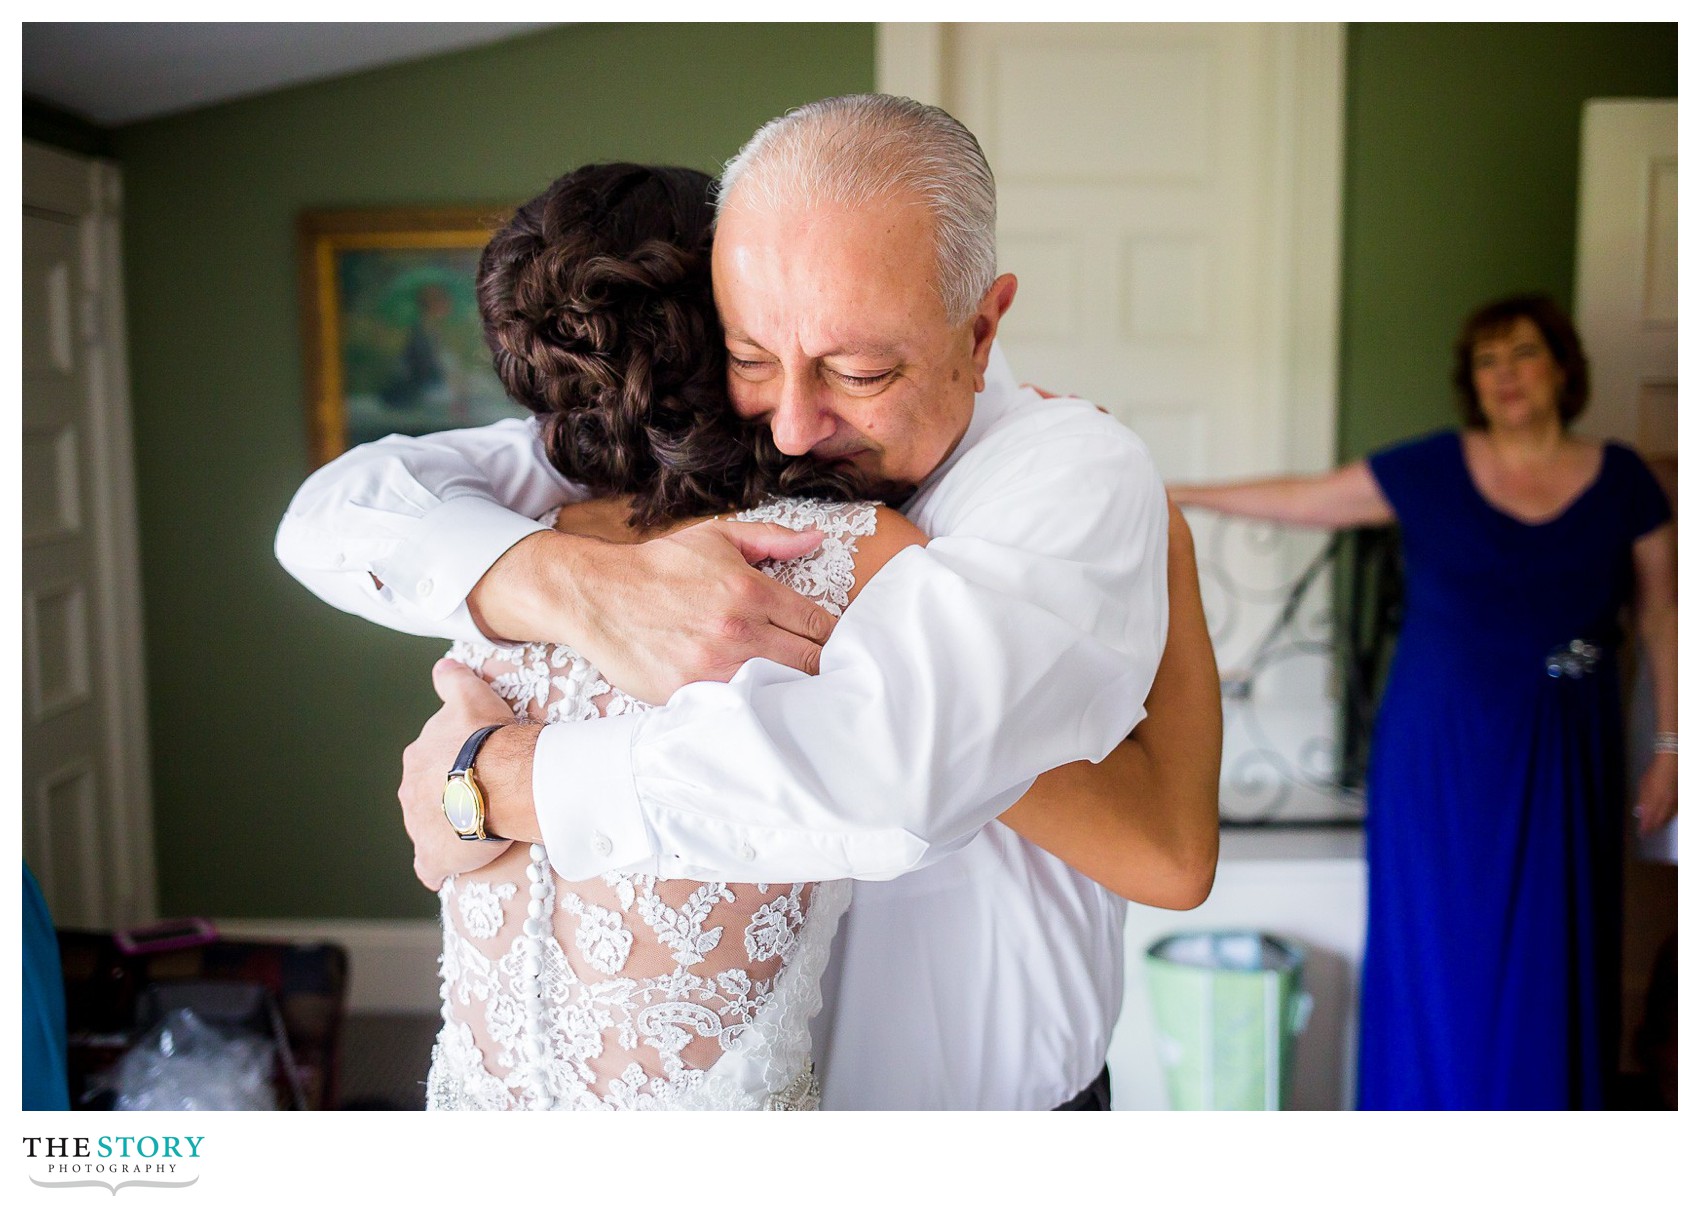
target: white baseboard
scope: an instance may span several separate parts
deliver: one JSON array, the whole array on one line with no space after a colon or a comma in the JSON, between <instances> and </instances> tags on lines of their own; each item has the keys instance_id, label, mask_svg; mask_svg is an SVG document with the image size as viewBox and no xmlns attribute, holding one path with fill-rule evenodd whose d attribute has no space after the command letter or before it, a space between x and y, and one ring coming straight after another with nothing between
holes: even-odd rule
<instances>
[{"instance_id":1,"label":"white baseboard","mask_svg":"<svg viewBox=\"0 0 1700 1212\"><path fill-rule=\"evenodd\" d=\"M216 921L221 937L236 939L339 944L347 951L350 962L349 1011L356 1013L440 1013L441 1003L438 966L442 940L441 924L436 920L340 919L228 919Z\"/></svg>"}]
</instances>

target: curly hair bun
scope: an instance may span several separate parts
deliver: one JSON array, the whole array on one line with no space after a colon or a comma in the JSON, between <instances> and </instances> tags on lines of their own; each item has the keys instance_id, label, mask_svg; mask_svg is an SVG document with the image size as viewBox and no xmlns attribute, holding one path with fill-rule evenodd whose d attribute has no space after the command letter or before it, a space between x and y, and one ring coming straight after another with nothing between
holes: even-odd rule
<instances>
[{"instance_id":1,"label":"curly hair bun","mask_svg":"<svg viewBox=\"0 0 1700 1212\"><path fill-rule=\"evenodd\" d=\"M857 496L847 477L778 454L765 427L738 421L726 395L724 342L713 303L710 269L713 179L692 169L616 163L587 166L565 175L521 208L486 247L479 261L477 296L495 371L510 396L541 417L544 449L558 470L597 494L633 494L635 523L643 525L750 504L780 487L812 487L816 494L841 499Z\"/></svg>"}]
</instances>

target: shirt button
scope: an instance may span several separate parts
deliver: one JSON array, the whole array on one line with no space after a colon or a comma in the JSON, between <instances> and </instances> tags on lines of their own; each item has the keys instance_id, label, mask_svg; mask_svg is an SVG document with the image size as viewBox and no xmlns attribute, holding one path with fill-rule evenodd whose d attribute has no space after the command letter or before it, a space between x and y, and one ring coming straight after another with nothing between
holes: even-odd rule
<instances>
[{"instance_id":1,"label":"shirt button","mask_svg":"<svg viewBox=\"0 0 1700 1212\"><path fill-rule=\"evenodd\" d=\"M601 833L594 833L592 837L592 847L599 856L606 857L610 855L612 850L611 840L605 835Z\"/></svg>"},{"instance_id":2,"label":"shirt button","mask_svg":"<svg viewBox=\"0 0 1700 1212\"><path fill-rule=\"evenodd\" d=\"M753 846L745 842L740 848L738 853L741 860L748 862L752 861L757 857L757 853Z\"/></svg>"},{"instance_id":3,"label":"shirt button","mask_svg":"<svg viewBox=\"0 0 1700 1212\"><path fill-rule=\"evenodd\" d=\"M340 567L344 566L346 563L346 555L338 553L335 557L334 562L335 566Z\"/></svg>"},{"instance_id":4,"label":"shirt button","mask_svg":"<svg viewBox=\"0 0 1700 1212\"><path fill-rule=\"evenodd\" d=\"M420 580L416 587L417 595L422 598L427 597L430 595L434 587L433 581L428 578Z\"/></svg>"}]
</instances>

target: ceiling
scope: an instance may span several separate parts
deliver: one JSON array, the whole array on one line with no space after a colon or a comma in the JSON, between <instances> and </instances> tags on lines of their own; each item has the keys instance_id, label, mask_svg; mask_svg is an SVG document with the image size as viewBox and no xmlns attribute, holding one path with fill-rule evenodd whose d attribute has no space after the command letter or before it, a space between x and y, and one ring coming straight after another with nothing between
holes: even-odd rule
<instances>
[{"instance_id":1,"label":"ceiling","mask_svg":"<svg viewBox=\"0 0 1700 1212\"><path fill-rule=\"evenodd\" d=\"M102 126L118 126L308 82L494 42L542 29L556 23L295 23L273 22L199 23L29 23L22 24L22 92Z\"/></svg>"}]
</instances>

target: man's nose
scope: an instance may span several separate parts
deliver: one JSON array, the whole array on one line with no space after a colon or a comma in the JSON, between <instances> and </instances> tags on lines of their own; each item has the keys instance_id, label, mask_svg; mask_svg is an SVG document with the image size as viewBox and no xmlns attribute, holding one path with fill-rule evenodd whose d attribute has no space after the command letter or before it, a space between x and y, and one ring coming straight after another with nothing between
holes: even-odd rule
<instances>
[{"instance_id":1,"label":"man's nose","mask_svg":"<svg viewBox=\"0 0 1700 1212\"><path fill-rule=\"evenodd\" d=\"M807 454L836 430L834 418L820 397L821 385L808 376L788 376L781 385L777 404L770 419L770 427L775 444L783 454L794 456Z\"/></svg>"}]
</instances>

